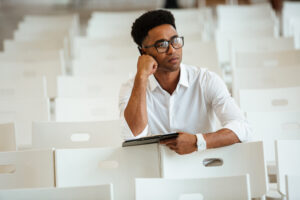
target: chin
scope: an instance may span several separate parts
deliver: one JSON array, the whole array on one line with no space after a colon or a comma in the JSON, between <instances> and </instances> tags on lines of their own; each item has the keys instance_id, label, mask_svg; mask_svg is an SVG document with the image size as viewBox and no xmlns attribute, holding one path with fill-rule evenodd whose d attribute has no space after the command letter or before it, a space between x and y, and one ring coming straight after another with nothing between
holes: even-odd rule
<instances>
[{"instance_id":1,"label":"chin","mask_svg":"<svg viewBox=\"0 0 300 200\"><path fill-rule=\"evenodd\" d=\"M180 61L179 63L173 64L169 64L169 63L160 68L162 71L168 72L172 72L177 71L180 67Z\"/></svg>"}]
</instances>

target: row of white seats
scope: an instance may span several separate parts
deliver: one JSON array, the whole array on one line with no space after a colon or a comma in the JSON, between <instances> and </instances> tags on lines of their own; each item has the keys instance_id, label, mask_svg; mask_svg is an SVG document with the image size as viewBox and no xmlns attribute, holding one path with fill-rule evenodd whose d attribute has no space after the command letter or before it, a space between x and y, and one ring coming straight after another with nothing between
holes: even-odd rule
<instances>
[{"instance_id":1,"label":"row of white seats","mask_svg":"<svg viewBox=\"0 0 300 200\"><path fill-rule=\"evenodd\" d=\"M49 187L66 187L96 185L112 183L114 187L114 197L117 199L134 199L134 178L202 178L244 175L249 174L251 189L251 197L260 197L264 195L267 189L266 180L266 171L263 156L263 147L261 142L255 142L253 143L237 144L232 146L195 153L190 155L182 156L176 154L165 147L156 144L124 148L120 147L109 147L82 149L56 149L53 153L53 150L32 150L13 152L4 152L0 153L2 163L6 166L6 170L11 175L0 174L1 189L10 188ZM213 158L223 161L219 166L209 166L207 160ZM242 162L250 164L242 166L238 164ZM249 163L256 163L255 167ZM54 166L55 168L55 180L54 177ZM25 162L27 167L23 167ZM25 182L16 180L26 180ZM55 159L55 167L53 164Z\"/></svg>"},{"instance_id":2,"label":"row of white seats","mask_svg":"<svg viewBox=\"0 0 300 200\"><path fill-rule=\"evenodd\" d=\"M4 40L4 51L0 56L0 69L1 79L15 79L46 76L48 84L48 97L52 98L56 98L56 76L65 74L69 65L69 61L72 47L70 46L73 42L73 37L78 34L78 15L46 16L32 16L28 15L19 23L18 28L14 33L14 40Z\"/></svg>"},{"instance_id":3,"label":"row of white seats","mask_svg":"<svg viewBox=\"0 0 300 200\"><path fill-rule=\"evenodd\" d=\"M229 42L236 39L260 38L263 37L274 37L279 35L279 30L278 21L270 5L271 4L261 4L263 5L239 6L217 6L218 26L215 34L216 38L219 61L222 64L228 64L230 61L229 53L230 55L230 49ZM245 21L248 21L246 26Z\"/></svg>"},{"instance_id":4,"label":"row of white seats","mask_svg":"<svg viewBox=\"0 0 300 200\"><path fill-rule=\"evenodd\" d=\"M140 178L136 179L135 184L136 190L135 194L136 200L150 200L154 199L161 200L170 200L177 199L182 200L193 199L222 200L232 199L245 200L250 200L249 180L248 176L234 176L236 177L189 179L146 179ZM104 185L95 186L75 187L54 188L20 189L0 190L0 199L37 200L43 199L48 200L54 199L75 200L113 200L113 186L108 184ZM299 195L297 185L299 185L299 180L300 176L290 175L286 175L287 200L299 199ZM223 190L216 192L215 191L216 186ZM237 193L237 188L239 189Z\"/></svg>"},{"instance_id":5,"label":"row of white seats","mask_svg":"<svg viewBox=\"0 0 300 200\"><path fill-rule=\"evenodd\" d=\"M124 148L118 147L108 147L85 149L56 149L53 153L53 150L33 150L13 152L0 152L2 169L6 174L0 174L1 189L15 188L52 187L74 187L112 183L114 187L114 197L117 199L133 199L134 195L134 178L140 178L189 179L245 175L249 173L250 193L252 198L263 197L267 190L267 185L266 168L264 158L262 142L249 142L251 143L237 144L226 147L199 152L183 156L176 153L163 146L151 145ZM286 196L285 175L299 175L299 159L295 159L299 153L299 140L290 141L283 140L276 141L276 159L278 171L278 177L279 191ZM166 182L169 180L153 179L153 183ZM140 195L150 194L144 190L149 188L142 184L144 189ZM55 159L55 167L53 164Z\"/></svg>"},{"instance_id":6,"label":"row of white seats","mask_svg":"<svg viewBox=\"0 0 300 200\"><path fill-rule=\"evenodd\" d=\"M107 88L102 82L95 79L83 77L79 78L73 77L59 77L58 81L59 97L55 99L56 106L55 111L56 121L106 120L119 118L118 101L119 85L117 84L112 88ZM300 70L297 66L292 73L287 76L289 78L278 78L273 81L269 77L283 77L285 70L273 70L268 70L263 74L258 75L254 73L248 73L252 70L246 70L245 77L242 82L254 88L247 88L240 91L240 103L242 110L247 112L256 111L262 112L265 111L299 111L298 98L299 100L299 87L293 87L274 89L261 89L268 85L273 86L277 83L280 86L294 86L287 84L294 83L289 80L296 80L294 85L299 85L296 72ZM25 81L1 81L0 95L2 103L1 110L1 121L15 120L17 124L17 131L22 130L31 134L31 124L30 120L49 120L49 102L46 98L45 93L45 79L29 79ZM102 94L106 94L113 98L103 97ZM264 70L257 70L261 72Z\"/></svg>"},{"instance_id":7,"label":"row of white seats","mask_svg":"<svg viewBox=\"0 0 300 200\"><path fill-rule=\"evenodd\" d=\"M91 76L102 72L108 75L110 70L116 68L113 73L119 73L134 72L136 69L136 64L139 53L135 44L130 36L130 32L131 26L135 19L145 11L135 11L133 12L97 12L93 13L88 25L86 37L75 38L74 42L74 46L73 75L86 75ZM211 35L207 29L212 29L212 11L208 8L201 9L170 10L174 15L177 21L179 21L177 27L179 34L185 36L185 45L184 49L185 53L183 59L185 63L190 62L197 66L206 67L211 69L222 76L222 72L218 65L216 48L214 42L203 42L203 34ZM202 59L199 59L199 53L204 53ZM123 52L120 54L116 54L116 51ZM208 38L212 36L204 36Z\"/></svg>"}]
</instances>

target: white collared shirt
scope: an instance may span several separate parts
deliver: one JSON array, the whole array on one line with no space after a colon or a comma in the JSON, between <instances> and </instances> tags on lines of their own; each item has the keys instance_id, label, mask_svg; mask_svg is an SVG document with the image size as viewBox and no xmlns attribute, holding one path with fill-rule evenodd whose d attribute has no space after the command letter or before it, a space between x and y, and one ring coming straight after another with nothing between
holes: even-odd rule
<instances>
[{"instance_id":1,"label":"white collared shirt","mask_svg":"<svg viewBox=\"0 0 300 200\"><path fill-rule=\"evenodd\" d=\"M180 78L177 86L172 96L162 88L153 75L149 76L146 93L146 97L148 120L148 124L143 131L136 138L132 133L124 117L124 111L129 100L134 83L134 78L122 85L120 92L119 101L120 115L122 120L123 126L122 132L124 139L137 138L145 136L178 132L185 132L193 134L216 132L216 116L217 116L223 128L227 128L233 131L242 142L248 141L252 136L252 130L248 124L238 106L230 95L226 86L220 77L214 73L202 68L181 64L180 69Z\"/></svg>"}]
</instances>

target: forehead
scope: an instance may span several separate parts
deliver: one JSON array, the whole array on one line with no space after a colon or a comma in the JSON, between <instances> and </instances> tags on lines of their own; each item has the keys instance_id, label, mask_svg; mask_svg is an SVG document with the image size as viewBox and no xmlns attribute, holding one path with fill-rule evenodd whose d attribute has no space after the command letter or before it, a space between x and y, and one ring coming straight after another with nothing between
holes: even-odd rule
<instances>
[{"instance_id":1,"label":"forehead","mask_svg":"<svg viewBox=\"0 0 300 200\"><path fill-rule=\"evenodd\" d=\"M177 32L175 28L171 25L167 24L163 24L163 25L158 26L154 28L149 31L147 36L145 40L145 42L153 43L154 42L158 40L159 40L163 39L168 40L174 36L177 35Z\"/></svg>"}]
</instances>

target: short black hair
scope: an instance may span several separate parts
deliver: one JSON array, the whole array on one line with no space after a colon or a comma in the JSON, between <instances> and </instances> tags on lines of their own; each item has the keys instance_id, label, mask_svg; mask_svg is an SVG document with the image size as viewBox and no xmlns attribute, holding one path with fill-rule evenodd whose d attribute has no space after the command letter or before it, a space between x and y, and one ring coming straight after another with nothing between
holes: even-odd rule
<instances>
[{"instance_id":1,"label":"short black hair","mask_svg":"<svg viewBox=\"0 0 300 200\"><path fill-rule=\"evenodd\" d=\"M149 11L145 13L135 20L135 21L132 26L131 35L136 44L141 47L143 42L147 35L149 31L150 30L157 26L165 24L169 24L173 26L176 30L175 19L173 15L170 11L159 9L161 10L155 10Z\"/></svg>"}]
</instances>

